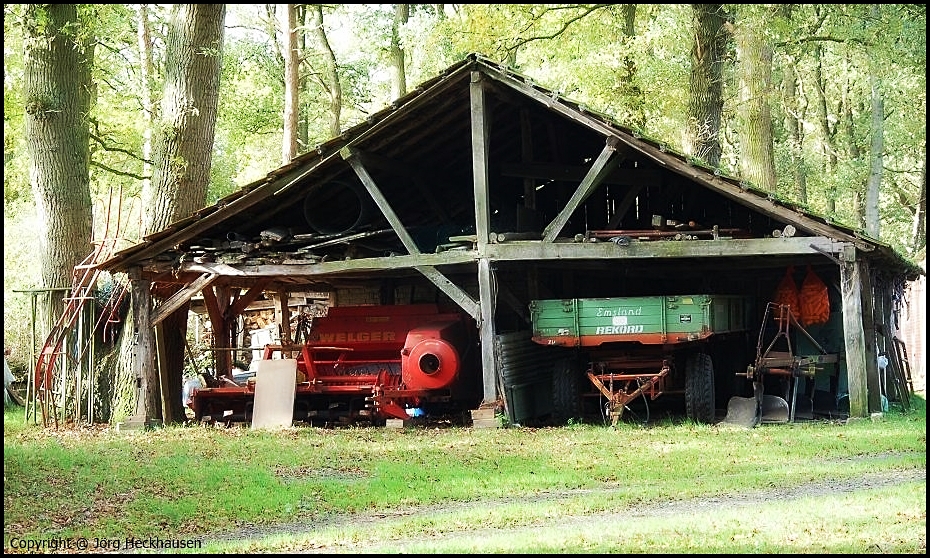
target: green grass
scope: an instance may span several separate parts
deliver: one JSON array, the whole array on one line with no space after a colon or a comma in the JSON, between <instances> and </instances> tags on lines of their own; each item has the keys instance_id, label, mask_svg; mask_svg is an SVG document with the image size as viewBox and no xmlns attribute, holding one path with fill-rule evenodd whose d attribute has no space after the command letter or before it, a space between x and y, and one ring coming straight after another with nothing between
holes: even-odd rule
<instances>
[{"instance_id":1,"label":"green grass","mask_svg":"<svg viewBox=\"0 0 930 558\"><path fill-rule=\"evenodd\" d=\"M924 399L915 396L910 412L892 411L879 420L823 421L761 426L753 429L669 422L654 427L573 425L561 428L472 429L468 428L291 428L275 433L244 428L170 427L145 432L125 433L102 427L51 430L24 423L21 408L4 413L4 543L6 552L15 552L10 539L162 537L204 539L209 550L224 552L262 552L319 547L350 552L355 545L382 552L925 552L926 546L926 481L793 500L765 502L738 509L727 506L707 512L626 517L630 512L695 499L698 503L760 490L787 489L815 482L839 483L869 474L926 470L926 409ZM293 536L243 536L239 541L213 542L217 533L298 522L319 527ZM376 524L354 525L346 513L387 519ZM538 526L572 521L579 516L588 521L569 530ZM441 538L401 544L400 539L443 534ZM511 530L507 532L468 533L488 528Z\"/></svg>"}]
</instances>

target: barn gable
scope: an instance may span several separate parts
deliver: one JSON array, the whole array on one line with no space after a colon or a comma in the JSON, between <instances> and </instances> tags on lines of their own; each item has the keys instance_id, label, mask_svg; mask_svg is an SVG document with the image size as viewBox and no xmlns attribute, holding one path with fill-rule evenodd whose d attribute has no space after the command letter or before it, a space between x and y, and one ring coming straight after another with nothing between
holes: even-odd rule
<instances>
[{"instance_id":1,"label":"barn gable","mask_svg":"<svg viewBox=\"0 0 930 558\"><path fill-rule=\"evenodd\" d=\"M875 329L871 311L877 307L881 325L892 326L895 293L921 272L884 244L767 195L591 111L482 56L470 55L369 119L214 204L114 255L99 269L130 272L138 288L152 287L155 308L140 329L147 332L201 291L214 303L211 316L217 328L262 293L369 287L378 297L365 303L391 304L429 299L452 303L477 320L482 346L492 347L500 335L529 329L528 304L534 299L664 295L697 292L744 295L768 301L788 269L796 270L799 285L808 269L828 284L842 331L836 347L845 354L853 415L880 406L875 365L876 344L864 334ZM500 363L489 349L482 356L484 403L491 403L501 394Z\"/></svg>"}]
</instances>

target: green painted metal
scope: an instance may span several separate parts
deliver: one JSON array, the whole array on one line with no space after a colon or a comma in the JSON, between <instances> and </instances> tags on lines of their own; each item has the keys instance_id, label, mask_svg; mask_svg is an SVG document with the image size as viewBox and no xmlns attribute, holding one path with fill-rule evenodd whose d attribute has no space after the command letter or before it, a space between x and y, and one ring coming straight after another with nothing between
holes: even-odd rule
<instances>
[{"instance_id":1,"label":"green painted metal","mask_svg":"<svg viewBox=\"0 0 930 558\"><path fill-rule=\"evenodd\" d=\"M750 298L741 296L696 294L638 297L566 299L534 300L530 305L534 342L545 345L572 346L596 346L611 342L635 342L645 344L678 344L705 339L714 334L747 330Z\"/></svg>"}]
</instances>

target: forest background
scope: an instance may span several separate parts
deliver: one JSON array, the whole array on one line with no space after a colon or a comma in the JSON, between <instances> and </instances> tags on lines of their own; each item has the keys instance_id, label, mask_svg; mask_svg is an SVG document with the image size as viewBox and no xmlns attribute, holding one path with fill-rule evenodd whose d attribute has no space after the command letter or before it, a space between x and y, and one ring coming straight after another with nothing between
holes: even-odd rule
<instances>
[{"instance_id":1,"label":"forest background","mask_svg":"<svg viewBox=\"0 0 930 558\"><path fill-rule=\"evenodd\" d=\"M478 52L672 149L699 159L760 189L885 243L916 264L926 265L926 12L925 5L531 4L226 5L212 13L221 18L214 54L220 64L217 80L200 84L215 105L215 129L205 136L203 191L188 197L189 208L165 212L153 202L170 198L159 180L171 174L171 158L158 152L174 76L180 71L170 48L193 15L179 16L178 5L67 5L46 11L33 5L4 4L4 342L12 368L22 377L38 347L30 328L31 290L70 286L72 269L106 238L116 250L135 244L144 236L265 176L268 172L366 118L469 53ZM39 77L60 84L79 83L75 103L87 108L61 133L87 146L85 157L56 176L43 176L43 159L57 149L39 117L53 113L37 92L34 62L53 41L47 31L57 26L78 46L48 64L52 74ZM51 319L40 316L39 345L43 342Z\"/></svg>"}]
</instances>

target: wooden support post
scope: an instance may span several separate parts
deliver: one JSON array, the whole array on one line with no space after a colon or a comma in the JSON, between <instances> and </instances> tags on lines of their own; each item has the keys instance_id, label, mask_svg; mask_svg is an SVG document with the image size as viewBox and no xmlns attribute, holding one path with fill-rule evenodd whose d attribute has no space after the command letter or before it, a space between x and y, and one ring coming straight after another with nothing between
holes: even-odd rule
<instances>
[{"instance_id":1,"label":"wooden support post","mask_svg":"<svg viewBox=\"0 0 930 558\"><path fill-rule=\"evenodd\" d=\"M866 363L866 343L862 317L862 303L861 270L860 265L856 258L854 245L847 245L841 254L840 270L843 323L850 407L850 417L862 418L869 417L867 368Z\"/></svg>"},{"instance_id":2,"label":"wooden support post","mask_svg":"<svg viewBox=\"0 0 930 558\"><path fill-rule=\"evenodd\" d=\"M486 250L489 240L488 150L489 124L482 73L472 71L470 89L471 107L472 149L476 228L476 243L479 256L478 263L479 305L480 317L478 321L482 360L483 396L483 405L495 403L498 395L497 369L493 349L494 345L495 327L494 318L496 302L490 261L487 257Z\"/></svg>"},{"instance_id":3,"label":"wooden support post","mask_svg":"<svg viewBox=\"0 0 930 558\"><path fill-rule=\"evenodd\" d=\"M497 401L498 391L503 392L503 385L498 386L498 378L494 347L496 296L493 287L494 281L489 258L481 258L478 262L478 271L481 319L479 323L480 344L483 349L481 353L482 357L483 383L483 404L489 404Z\"/></svg>"},{"instance_id":4,"label":"wooden support post","mask_svg":"<svg viewBox=\"0 0 930 558\"><path fill-rule=\"evenodd\" d=\"M864 342L863 349L867 391L868 413L882 412L881 397L881 385L878 372L876 347L877 339L877 334L874 316L875 296L872 284L870 268L868 260L863 259L859 263L862 300L862 307L861 311Z\"/></svg>"},{"instance_id":5,"label":"wooden support post","mask_svg":"<svg viewBox=\"0 0 930 558\"><path fill-rule=\"evenodd\" d=\"M125 422L117 425L119 430L137 430L161 424L161 416L159 400L159 380L155 363L155 347L154 330L151 326L151 280L142 277L141 268L135 266L129 270L134 337L132 361L137 390L136 407L135 414Z\"/></svg>"},{"instance_id":6,"label":"wooden support post","mask_svg":"<svg viewBox=\"0 0 930 558\"><path fill-rule=\"evenodd\" d=\"M280 342L283 347L292 346L292 340L290 332L290 326L289 293L285 290L281 290L274 293L273 297L275 309L275 318L280 327ZM290 351L287 351L284 357L288 358L292 357Z\"/></svg>"}]
</instances>

